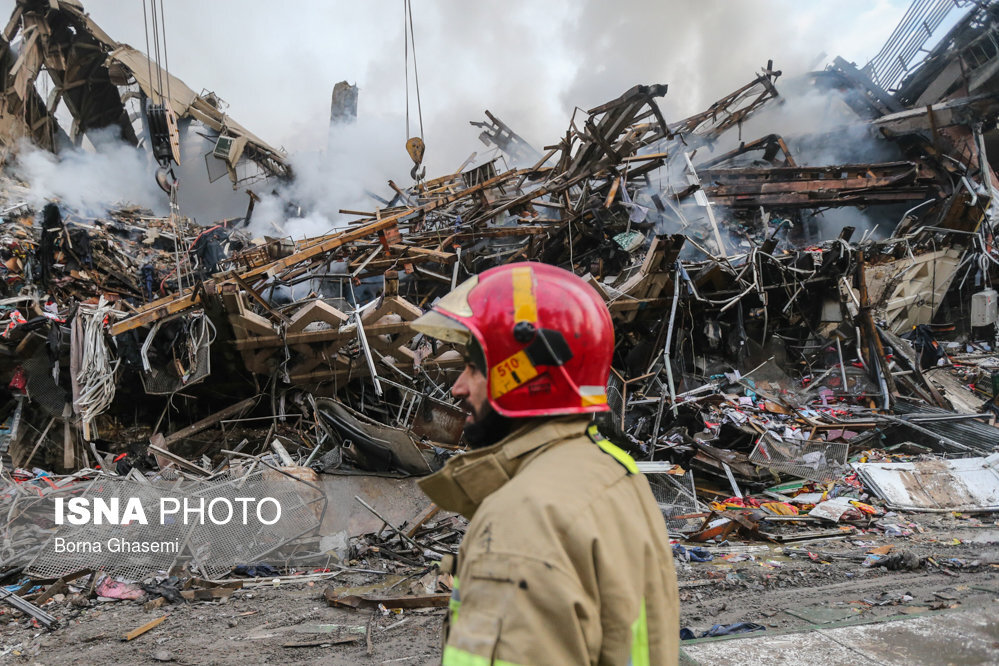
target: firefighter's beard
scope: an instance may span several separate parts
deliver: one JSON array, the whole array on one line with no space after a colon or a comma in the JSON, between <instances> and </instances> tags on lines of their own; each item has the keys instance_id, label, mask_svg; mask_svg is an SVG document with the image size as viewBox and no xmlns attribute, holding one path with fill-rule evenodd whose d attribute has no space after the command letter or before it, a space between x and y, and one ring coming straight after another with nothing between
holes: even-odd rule
<instances>
[{"instance_id":1,"label":"firefighter's beard","mask_svg":"<svg viewBox=\"0 0 999 666\"><path fill-rule=\"evenodd\" d=\"M495 411L487 401L477 409L468 410L477 418L464 426L463 437L470 447L474 449L484 448L500 441L511 431L514 419L503 416Z\"/></svg>"}]
</instances>

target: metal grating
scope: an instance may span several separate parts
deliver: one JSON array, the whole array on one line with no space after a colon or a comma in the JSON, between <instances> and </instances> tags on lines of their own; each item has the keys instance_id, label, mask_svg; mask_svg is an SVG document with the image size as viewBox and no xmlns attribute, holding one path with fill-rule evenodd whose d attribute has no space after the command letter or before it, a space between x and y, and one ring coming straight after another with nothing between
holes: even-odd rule
<instances>
[{"instance_id":1,"label":"metal grating","mask_svg":"<svg viewBox=\"0 0 999 666\"><path fill-rule=\"evenodd\" d=\"M668 528L673 531L680 532L688 531L701 523L701 519L681 519L675 517L699 512L707 509L697 499L695 491L693 473L689 470L682 475L676 475L642 470L648 480L654 497L662 512Z\"/></svg>"},{"instance_id":2,"label":"metal grating","mask_svg":"<svg viewBox=\"0 0 999 666\"><path fill-rule=\"evenodd\" d=\"M27 391L30 396L32 402L40 406L49 416L62 417L65 405L72 400L70 393L57 384L53 378L52 363L43 345L33 356L22 363L28 377ZM64 371L65 375L69 374L68 369ZM64 336L69 340L69 333Z\"/></svg>"},{"instance_id":3,"label":"metal grating","mask_svg":"<svg viewBox=\"0 0 999 666\"><path fill-rule=\"evenodd\" d=\"M770 433L764 433L749 456L750 462L783 474L810 480L823 482L832 480L841 476L845 469L849 448L849 443L827 442L807 440L782 439Z\"/></svg>"},{"instance_id":4,"label":"metal grating","mask_svg":"<svg viewBox=\"0 0 999 666\"><path fill-rule=\"evenodd\" d=\"M0 563L27 566L28 573L40 577L57 577L89 567L135 581L185 562L203 575L215 578L226 574L236 565L260 562L291 541L318 530L327 502L320 489L278 469L257 466L255 470L241 477L222 476L211 480L168 483L105 475L56 487L39 486L31 492L0 498L0 511L10 518L0 540ZM122 511L128 498L138 498L149 524L105 525L54 525L55 498L80 497L109 500L117 497ZM194 519L186 526L181 518L166 517L166 524L159 523L161 498L186 498L190 506L208 506L215 498L223 498L233 504L235 515L226 525L215 525L208 518L203 526ZM281 504L281 519L269 526L254 519L256 502L248 504L250 520L244 526L237 498L273 498ZM177 552L121 552L120 541L131 543L174 543ZM98 543L101 549L91 548L75 552L56 552L56 538L75 543ZM221 520L226 517L225 504L219 502L215 516ZM263 513L266 520L273 518L270 504Z\"/></svg>"},{"instance_id":5,"label":"metal grating","mask_svg":"<svg viewBox=\"0 0 999 666\"><path fill-rule=\"evenodd\" d=\"M915 69L925 58L929 51L923 48L954 7L963 4L955 0L913 0L911 4L880 51L863 67L873 81L889 92L894 92L907 73Z\"/></svg>"}]
</instances>

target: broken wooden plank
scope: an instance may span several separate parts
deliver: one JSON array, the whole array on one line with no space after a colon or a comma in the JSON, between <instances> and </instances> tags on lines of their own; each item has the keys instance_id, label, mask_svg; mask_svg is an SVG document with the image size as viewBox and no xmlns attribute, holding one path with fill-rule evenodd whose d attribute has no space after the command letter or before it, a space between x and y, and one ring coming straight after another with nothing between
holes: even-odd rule
<instances>
[{"instance_id":1,"label":"broken wooden plank","mask_svg":"<svg viewBox=\"0 0 999 666\"><path fill-rule=\"evenodd\" d=\"M329 605L359 609L379 608L379 605L392 609L396 608L407 609L441 607L447 606L451 595L448 593L382 598L370 595L352 595L336 596L330 587L324 592L324 597Z\"/></svg>"},{"instance_id":2,"label":"broken wooden plank","mask_svg":"<svg viewBox=\"0 0 999 666\"><path fill-rule=\"evenodd\" d=\"M143 607L145 611L149 611L157 609L161 607L167 603L167 599L164 597L160 597L156 599L145 603Z\"/></svg>"},{"instance_id":3,"label":"broken wooden plank","mask_svg":"<svg viewBox=\"0 0 999 666\"><path fill-rule=\"evenodd\" d=\"M415 534L422 526L425 523L433 517L440 511L440 507L433 503L432 502L415 521L412 527L407 531L406 536L409 538L413 538Z\"/></svg>"},{"instance_id":4,"label":"broken wooden plank","mask_svg":"<svg viewBox=\"0 0 999 666\"><path fill-rule=\"evenodd\" d=\"M61 593L68 589L67 582L61 578L51 585L35 599L34 603L41 605L57 594Z\"/></svg>"},{"instance_id":5,"label":"broken wooden plank","mask_svg":"<svg viewBox=\"0 0 999 666\"><path fill-rule=\"evenodd\" d=\"M162 447L152 443L148 446L148 450L154 454L157 459L161 457L167 460L170 464L174 464L186 471L194 473L203 476L210 476L210 472L169 451ZM163 438L157 432L151 439L151 441L158 438Z\"/></svg>"},{"instance_id":6,"label":"broken wooden plank","mask_svg":"<svg viewBox=\"0 0 999 666\"><path fill-rule=\"evenodd\" d=\"M350 635L333 638L329 638L295 642L282 643L281 647L289 648L318 647L330 645L337 645L358 642L364 639L364 635Z\"/></svg>"},{"instance_id":7,"label":"broken wooden plank","mask_svg":"<svg viewBox=\"0 0 999 666\"><path fill-rule=\"evenodd\" d=\"M154 628L166 620L169 615L163 615L123 635L122 636L121 641L130 641Z\"/></svg>"},{"instance_id":8,"label":"broken wooden plank","mask_svg":"<svg viewBox=\"0 0 999 666\"><path fill-rule=\"evenodd\" d=\"M168 446L174 442L190 437L252 406L257 400L259 396L253 396L232 405L173 433L164 437L163 444L158 444L158 446Z\"/></svg>"}]
</instances>

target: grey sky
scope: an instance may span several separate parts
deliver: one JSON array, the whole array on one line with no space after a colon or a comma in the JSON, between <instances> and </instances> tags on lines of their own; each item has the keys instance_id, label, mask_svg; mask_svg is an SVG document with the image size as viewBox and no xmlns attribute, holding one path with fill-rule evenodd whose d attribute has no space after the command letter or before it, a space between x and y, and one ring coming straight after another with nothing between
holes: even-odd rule
<instances>
[{"instance_id":1,"label":"grey sky","mask_svg":"<svg viewBox=\"0 0 999 666\"><path fill-rule=\"evenodd\" d=\"M692 113L751 78L770 57L787 74L805 71L838 54L861 65L879 48L909 3L903 0L842 0L834 2L780 0L616 1L603 0L474 2L467 0L412 1L430 175L455 169L472 150L483 150L467 120L482 119L486 107L535 144L552 143L565 131L573 106L587 107L602 103L637 83L669 83L670 91L662 105L670 120ZM266 140L295 152L325 144L330 88L343 78L360 86L360 114L376 122L379 129L370 149L397 150L405 161L403 1L359 1L167 0L165 10L170 69L196 90L211 88L230 104L231 115ZM135 0L85 0L85 7L111 36L145 51L141 1Z\"/></svg>"}]
</instances>

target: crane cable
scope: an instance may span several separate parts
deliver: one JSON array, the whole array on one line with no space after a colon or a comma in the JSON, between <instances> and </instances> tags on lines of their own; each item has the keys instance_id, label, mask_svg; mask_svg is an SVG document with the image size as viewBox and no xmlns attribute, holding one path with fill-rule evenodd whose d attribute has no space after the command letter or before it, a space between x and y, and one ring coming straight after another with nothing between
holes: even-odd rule
<instances>
[{"instance_id":1,"label":"crane cable","mask_svg":"<svg viewBox=\"0 0 999 666\"><path fill-rule=\"evenodd\" d=\"M178 292L184 289L179 240L181 236L179 204L177 195L179 182L172 168L173 163L180 164L180 136L170 88L170 78L167 48L164 0L159 0L159 12L157 12L157 0L150 0L148 11L146 0L143 0L144 23L149 74L150 99L145 110L148 122L153 154L160 166L156 175L156 183L169 195L170 221L174 229L174 249ZM150 23L152 27L153 53L149 48ZM155 81L152 74L152 65L154 59L157 66ZM166 80L166 96L164 97L164 73ZM155 95L159 94L159 104L155 103ZM162 37L162 53L160 45Z\"/></svg>"},{"instance_id":2,"label":"crane cable","mask_svg":"<svg viewBox=\"0 0 999 666\"><path fill-rule=\"evenodd\" d=\"M424 134L415 41L415 33L413 27L411 0L403 0L404 6L404 60L405 78L407 151L414 162L414 166L411 172L412 178L417 181L421 180L425 174L425 167L421 173L420 168L425 151ZM416 101L419 123L419 137L410 136L409 68L408 64L410 48L412 48Z\"/></svg>"},{"instance_id":3,"label":"crane cable","mask_svg":"<svg viewBox=\"0 0 999 666\"><path fill-rule=\"evenodd\" d=\"M164 0L159 1L159 14L157 18L157 0L150 0L150 7L147 8L146 0L143 0L145 40L146 46L147 64L151 91L159 95L161 104L164 99L171 99L169 66L166 34ZM152 25L153 40L152 51L150 49L150 21ZM155 84L152 69L154 60L157 65ZM163 94L164 86L164 72L166 76L166 98ZM160 44L162 38L162 59ZM152 99L155 103L155 94Z\"/></svg>"}]
</instances>

